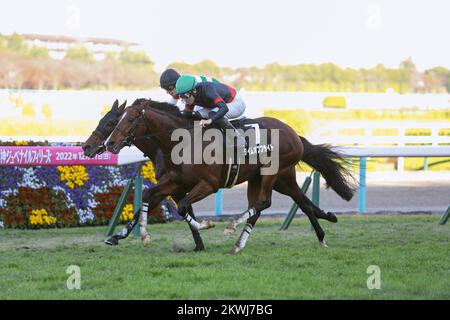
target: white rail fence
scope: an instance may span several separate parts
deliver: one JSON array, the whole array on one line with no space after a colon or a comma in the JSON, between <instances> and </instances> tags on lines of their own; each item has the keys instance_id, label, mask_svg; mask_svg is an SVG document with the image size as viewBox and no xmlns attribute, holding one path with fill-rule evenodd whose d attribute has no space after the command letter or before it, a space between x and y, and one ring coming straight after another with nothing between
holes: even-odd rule
<instances>
[{"instance_id":1,"label":"white rail fence","mask_svg":"<svg viewBox=\"0 0 450 320\"><path fill-rule=\"evenodd\" d=\"M342 121L338 122L332 122L325 127L317 128L309 137L313 143L328 143L332 145L361 146L370 147L368 146L392 145L396 146L417 145L428 145L433 146L446 145L450 145L450 122L409 122L387 121L380 122L368 121L355 122L355 121L347 122ZM404 171L404 160L403 156L397 155L392 155L388 157L397 157L397 171ZM388 135L380 135L377 131L384 131L388 130L396 133ZM411 135L412 129L420 133L417 135ZM427 167L427 159L425 159L425 170ZM350 132L358 135L349 135Z\"/></svg>"},{"instance_id":2,"label":"white rail fence","mask_svg":"<svg viewBox=\"0 0 450 320\"><path fill-rule=\"evenodd\" d=\"M360 213L366 213L366 177L367 159L370 157L449 157L450 161L450 146L396 146L372 147L354 146L346 147L334 147L333 149L346 157L360 158L359 165L359 175L358 208ZM320 174L316 171L313 177L313 193L312 198L314 204L319 205L320 191ZM215 215L219 216L223 213L222 189L216 193L215 210Z\"/></svg>"},{"instance_id":3,"label":"white rail fence","mask_svg":"<svg viewBox=\"0 0 450 320\"><path fill-rule=\"evenodd\" d=\"M359 197L358 201L359 205L359 213L366 213L366 162L368 157L450 157L450 146L404 146L392 147L335 147L334 149L339 152L348 157L356 157L360 158L359 185Z\"/></svg>"}]
</instances>

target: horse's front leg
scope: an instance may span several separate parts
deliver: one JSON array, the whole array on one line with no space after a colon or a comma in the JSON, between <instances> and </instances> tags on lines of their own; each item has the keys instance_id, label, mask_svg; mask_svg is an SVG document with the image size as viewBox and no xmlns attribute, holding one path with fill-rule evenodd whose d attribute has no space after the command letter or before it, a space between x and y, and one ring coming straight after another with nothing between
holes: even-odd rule
<instances>
[{"instance_id":1,"label":"horse's front leg","mask_svg":"<svg viewBox=\"0 0 450 320\"><path fill-rule=\"evenodd\" d=\"M126 238L131 232L138 222L142 211L143 216L145 215L144 220L141 220L141 223L146 225L147 216L147 212L151 210L157 206L163 199L169 195L175 190L177 186L170 180L160 181L154 188L147 190L144 196L144 201L142 207L142 210L137 210L134 214L132 219L128 223L120 232L105 240L105 243L111 245L117 245L119 242L119 240ZM147 198L149 202L144 202ZM141 233L142 231L142 224L141 226ZM148 234L147 232L148 240L149 238Z\"/></svg>"},{"instance_id":2,"label":"horse's front leg","mask_svg":"<svg viewBox=\"0 0 450 320\"><path fill-rule=\"evenodd\" d=\"M142 206L141 214L139 219L139 223L141 240L144 246L148 244L150 240L150 236L147 230L147 221L148 217L149 205L152 200L152 195L151 190L153 189L149 189L144 192Z\"/></svg>"},{"instance_id":3,"label":"horse's front leg","mask_svg":"<svg viewBox=\"0 0 450 320\"><path fill-rule=\"evenodd\" d=\"M205 248L203 241L198 230L191 227L190 228L195 244L194 252L195 251L203 251ZM186 192L180 192L182 193L172 195L172 199L179 205L179 204L186 194ZM191 205L186 207L187 214L191 216L195 221L197 219L196 218L194 214L192 206Z\"/></svg>"},{"instance_id":4,"label":"horse's front leg","mask_svg":"<svg viewBox=\"0 0 450 320\"><path fill-rule=\"evenodd\" d=\"M148 244L150 240L150 236L146 228L147 224L148 206L148 202L143 202L140 216L139 221L140 232L141 240L144 246Z\"/></svg>"},{"instance_id":5,"label":"horse's front leg","mask_svg":"<svg viewBox=\"0 0 450 320\"><path fill-rule=\"evenodd\" d=\"M256 215L257 213L256 209L253 207L238 215L238 217L232 220L225 229L224 231L224 235L228 235L233 233L237 231L237 229L238 225Z\"/></svg>"},{"instance_id":6,"label":"horse's front leg","mask_svg":"<svg viewBox=\"0 0 450 320\"><path fill-rule=\"evenodd\" d=\"M246 245L250 235L260 215L261 211L265 210L271 206L271 199L273 186L277 176L263 176L261 179L261 186L249 183L249 188L251 188L251 194L258 194L258 198L254 205L251 209L247 210L249 212L246 226L244 228L240 236L231 252L233 254L238 253L243 250ZM239 221L245 217L246 213L245 213L237 220ZM253 198L249 203L251 205L253 202Z\"/></svg>"},{"instance_id":7,"label":"horse's front leg","mask_svg":"<svg viewBox=\"0 0 450 320\"><path fill-rule=\"evenodd\" d=\"M139 220L141 235L141 237L145 237L149 240L150 238L144 225L144 221L146 226L147 218L147 213L150 207L152 209L164 199L164 196L150 195L151 199L149 203L143 203L142 210L146 212L142 212L143 217L145 215L145 219L140 219L141 214L141 210L137 210L134 214L132 219L128 223L120 232L105 240L104 242L109 245L118 245L119 241L120 240L128 237L131 232L138 222ZM144 229L144 233L142 233L142 229ZM140 239L144 242L143 238Z\"/></svg>"},{"instance_id":8,"label":"horse's front leg","mask_svg":"<svg viewBox=\"0 0 450 320\"><path fill-rule=\"evenodd\" d=\"M224 231L224 234L227 235L231 234L237 231L238 225L247 220L251 219L257 213L255 207L254 207L258 199L259 193L259 187L257 187L261 185L261 176L257 176L248 180L247 196L248 200L248 210L247 210L240 214L234 219L230 222Z\"/></svg>"},{"instance_id":9,"label":"horse's front leg","mask_svg":"<svg viewBox=\"0 0 450 320\"><path fill-rule=\"evenodd\" d=\"M189 193L189 194L182 199L179 204L180 214L185 220L189 225L191 229L198 230L208 229L213 227L216 225L212 221L204 220L200 223L195 220L192 216L187 213L187 208L194 203L203 199L214 192L216 191L210 184L203 180L196 185L194 187Z\"/></svg>"}]
</instances>

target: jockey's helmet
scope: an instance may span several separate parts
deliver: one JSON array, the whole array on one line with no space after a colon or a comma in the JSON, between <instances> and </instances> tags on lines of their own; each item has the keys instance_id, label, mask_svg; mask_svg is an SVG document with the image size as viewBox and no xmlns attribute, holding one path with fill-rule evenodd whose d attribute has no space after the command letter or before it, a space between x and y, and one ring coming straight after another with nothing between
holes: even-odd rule
<instances>
[{"instance_id":1,"label":"jockey's helmet","mask_svg":"<svg viewBox=\"0 0 450 320\"><path fill-rule=\"evenodd\" d=\"M160 84L161 88L166 89L172 89L169 87L175 87L177 81L180 77L180 75L176 70L172 69L167 69L161 74L160 79Z\"/></svg>"},{"instance_id":2,"label":"jockey's helmet","mask_svg":"<svg viewBox=\"0 0 450 320\"><path fill-rule=\"evenodd\" d=\"M194 76L184 75L177 80L176 85L176 93L179 94L183 94L190 91L194 89L197 84L197 80Z\"/></svg>"}]
</instances>

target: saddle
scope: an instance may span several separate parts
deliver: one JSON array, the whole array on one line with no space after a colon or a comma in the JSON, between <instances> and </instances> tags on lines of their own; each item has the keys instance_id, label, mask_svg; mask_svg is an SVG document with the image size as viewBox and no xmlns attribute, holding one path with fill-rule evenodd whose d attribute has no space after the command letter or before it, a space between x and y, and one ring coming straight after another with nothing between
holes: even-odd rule
<instances>
[{"instance_id":1,"label":"saddle","mask_svg":"<svg viewBox=\"0 0 450 320\"><path fill-rule=\"evenodd\" d=\"M253 119L244 117L236 119L230 120L230 122L237 130L241 130L244 132L245 142L244 154L247 161L251 155L256 156L259 162L259 154L264 152L269 153L272 149L271 141L269 136L261 142L261 129L267 129L261 124ZM233 143L233 152L234 156L229 163L227 175L223 188L232 188L237 180L242 159L238 155L238 150ZM224 139L224 148L228 147L226 139ZM250 130L254 131L254 135L248 132ZM250 135L252 138L250 141Z\"/></svg>"},{"instance_id":2,"label":"saddle","mask_svg":"<svg viewBox=\"0 0 450 320\"><path fill-rule=\"evenodd\" d=\"M242 118L230 120L230 123L238 130L242 130L244 133L246 142L245 147L249 153L251 148L258 147L261 143L265 143L270 144L270 137L262 142L261 139L261 129L266 129L264 125L253 119L244 117ZM250 146L249 135L250 135L249 130L254 130L254 142Z\"/></svg>"}]
</instances>

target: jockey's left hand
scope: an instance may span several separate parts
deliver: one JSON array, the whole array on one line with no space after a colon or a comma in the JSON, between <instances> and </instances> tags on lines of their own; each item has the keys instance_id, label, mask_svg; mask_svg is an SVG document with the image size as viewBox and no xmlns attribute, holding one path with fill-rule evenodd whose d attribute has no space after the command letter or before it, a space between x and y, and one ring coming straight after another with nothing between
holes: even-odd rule
<instances>
[{"instance_id":1,"label":"jockey's left hand","mask_svg":"<svg viewBox=\"0 0 450 320\"><path fill-rule=\"evenodd\" d=\"M199 124L200 126L204 127L211 124L212 122L212 120L210 119L202 119Z\"/></svg>"}]
</instances>

